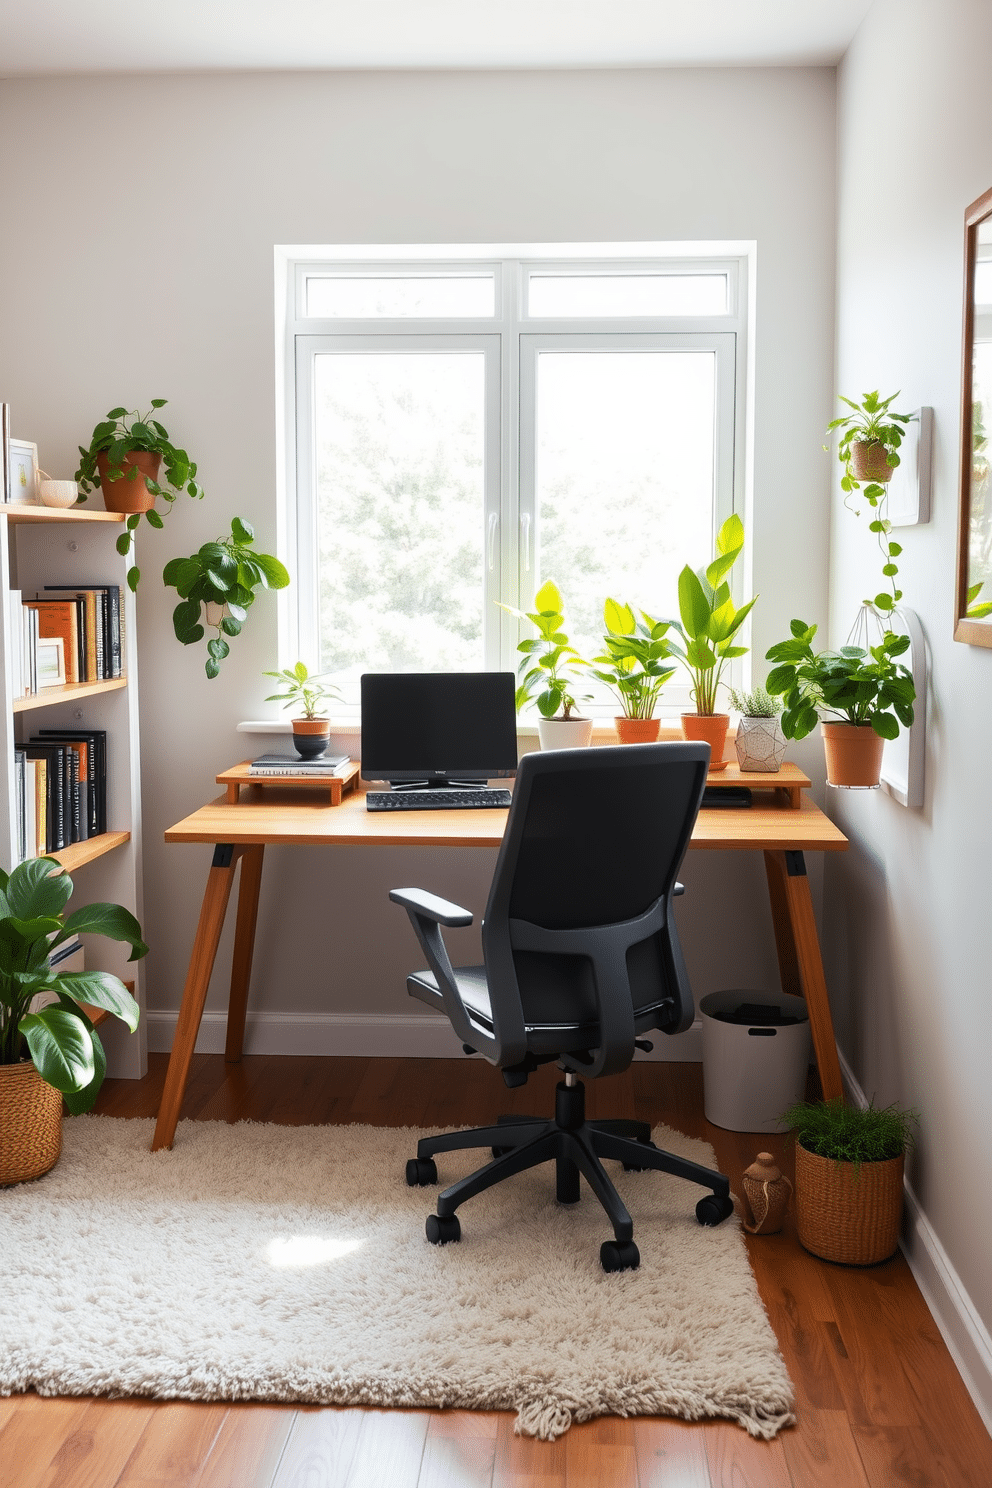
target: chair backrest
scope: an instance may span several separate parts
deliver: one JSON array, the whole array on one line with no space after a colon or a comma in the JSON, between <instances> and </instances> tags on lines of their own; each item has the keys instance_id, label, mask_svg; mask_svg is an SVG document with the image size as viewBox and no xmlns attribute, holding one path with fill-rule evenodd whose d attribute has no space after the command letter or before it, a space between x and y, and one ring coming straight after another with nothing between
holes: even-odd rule
<instances>
[{"instance_id":1,"label":"chair backrest","mask_svg":"<svg viewBox=\"0 0 992 1488\"><path fill-rule=\"evenodd\" d=\"M529 753L520 761L508 823L495 870L483 928L483 946L497 1041L503 1024L510 1043L519 1042L521 1021L553 1021L571 1004L572 1020L593 1017L602 1025L604 1047L612 1034L630 1049L596 1055L594 1074L621 1067L632 1055L633 1017L638 1009L668 998L682 999L671 1020L682 1027L693 1009L670 916L670 902L702 796L710 753L705 743L658 744Z\"/></svg>"}]
</instances>

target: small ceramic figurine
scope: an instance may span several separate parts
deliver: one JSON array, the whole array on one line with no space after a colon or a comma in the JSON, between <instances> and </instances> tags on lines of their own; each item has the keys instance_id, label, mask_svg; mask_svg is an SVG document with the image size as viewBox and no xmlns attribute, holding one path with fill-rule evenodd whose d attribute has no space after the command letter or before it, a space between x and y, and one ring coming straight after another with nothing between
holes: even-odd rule
<instances>
[{"instance_id":1,"label":"small ceramic figurine","mask_svg":"<svg viewBox=\"0 0 992 1488\"><path fill-rule=\"evenodd\" d=\"M746 1169L742 1179L743 1197L740 1203L743 1227L750 1233L764 1235L778 1233L781 1229L792 1191L792 1184L778 1169L770 1152L760 1152L753 1163Z\"/></svg>"}]
</instances>

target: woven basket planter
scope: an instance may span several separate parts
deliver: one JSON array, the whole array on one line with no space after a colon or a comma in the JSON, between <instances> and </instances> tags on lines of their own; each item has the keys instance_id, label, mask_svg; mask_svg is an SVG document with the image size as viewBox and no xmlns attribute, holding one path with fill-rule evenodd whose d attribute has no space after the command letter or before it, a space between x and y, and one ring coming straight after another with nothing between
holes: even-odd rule
<instances>
[{"instance_id":1,"label":"woven basket planter","mask_svg":"<svg viewBox=\"0 0 992 1488\"><path fill-rule=\"evenodd\" d=\"M851 446L851 467L856 479L861 482L889 483L895 469L887 463L887 446L880 441L854 441Z\"/></svg>"},{"instance_id":2,"label":"woven basket planter","mask_svg":"<svg viewBox=\"0 0 992 1488\"><path fill-rule=\"evenodd\" d=\"M62 1094L42 1080L33 1063L23 1062L16 1065L0 1065L0 1187L36 1178L49 1171L57 1161L62 1148Z\"/></svg>"},{"instance_id":3,"label":"woven basket planter","mask_svg":"<svg viewBox=\"0 0 992 1488\"><path fill-rule=\"evenodd\" d=\"M871 1265L889 1258L897 1250L902 1209L904 1154L886 1161L861 1163L860 1167L811 1154L797 1142L795 1199L798 1236L804 1248L823 1259L853 1265Z\"/></svg>"}]
</instances>

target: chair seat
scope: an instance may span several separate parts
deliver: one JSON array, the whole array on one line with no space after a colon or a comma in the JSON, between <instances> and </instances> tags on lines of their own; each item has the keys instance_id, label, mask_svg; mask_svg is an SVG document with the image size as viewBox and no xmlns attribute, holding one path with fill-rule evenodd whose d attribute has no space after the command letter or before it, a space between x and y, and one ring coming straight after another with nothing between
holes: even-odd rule
<instances>
[{"instance_id":1,"label":"chair seat","mask_svg":"<svg viewBox=\"0 0 992 1488\"><path fill-rule=\"evenodd\" d=\"M597 1048L599 1041L599 1027L594 1021L578 1022L546 1015L533 1020L527 1019L525 1010L525 1024L528 1045L534 1053L558 1053L564 1047L581 1050ZM474 1024L491 1036L494 1027L485 966L453 968L459 994ZM406 980L409 995L444 1013L443 999L434 974L427 969L411 974ZM658 1014L662 1006L660 1001L635 1010L635 1031L640 1034L658 1026Z\"/></svg>"}]
</instances>

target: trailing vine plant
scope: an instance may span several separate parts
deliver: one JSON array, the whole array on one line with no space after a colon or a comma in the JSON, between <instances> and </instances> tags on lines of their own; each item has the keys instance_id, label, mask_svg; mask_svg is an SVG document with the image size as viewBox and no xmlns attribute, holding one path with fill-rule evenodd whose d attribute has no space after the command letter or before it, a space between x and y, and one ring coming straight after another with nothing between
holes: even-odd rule
<instances>
[{"instance_id":1,"label":"trailing vine plant","mask_svg":"<svg viewBox=\"0 0 992 1488\"><path fill-rule=\"evenodd\" d=\"M886 516L887 485L880 481L869 479L862 485L853 468L855 445L880 446L885 450L885 463L892 470L900 465L899 448L904 438L906 426L913 421L914 415L897 413L890 408L899 392L882 399L877 390L864 394L860 404L840 394L840 400L853 411L834 420L828 426L828 433L842 428L837 454L844 471L841 482L847 508L859 516L860 508L851 504L850 496L858 489L876 514L869 524L869 530L876 534L883 562L882 573L889 582L891 592L882 590L863 602L889 615L897 606L904 593L897 585L898 566L895 560L903 553L901 544L891 539L892 522Z\"/></svg>"}]
</instances>

